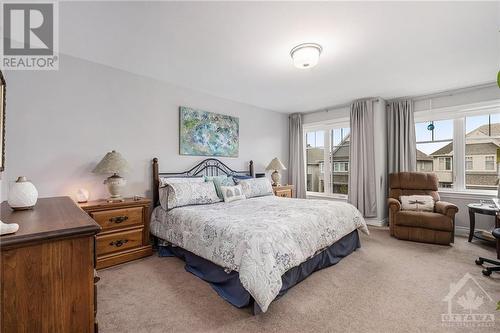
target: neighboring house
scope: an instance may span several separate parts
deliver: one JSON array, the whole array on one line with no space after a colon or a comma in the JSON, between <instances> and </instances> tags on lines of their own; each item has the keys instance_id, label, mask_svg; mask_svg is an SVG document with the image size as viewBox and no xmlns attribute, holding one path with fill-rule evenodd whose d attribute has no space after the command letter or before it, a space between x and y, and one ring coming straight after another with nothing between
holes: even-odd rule
<instances>
[{"instance_id":1,"label":"neighboring house","mask_svg":"<svg viewBox=\"0 0 500 333\"><path fill-rule=\"evenodd\" d=\"M477 189L496 189L498 177L497 168L497 149L500 148L500 124L493 124L489 125L484 125L466 134L465 159L466 188ZM433 171L437 174L441 187L451 187L453 180L453 144L450 143L429 155L433 157Z\"/></svg>"},{"instance_id":2,"label":"neighboring house","mask_svg":"<svg viewBox=\"0 0 500 333\"><path fill-rule=\"evenodd\" d=\"M332 189L333 193L346 194L347 196L348 188L349 164L349 148L350 136L348 136L331 152L332 174L332 179L330 185ZM324 165L324 147L311 147L306 147L307 167L307 190L314 192L325 192Z\"/></svg>"},{"instance_id":3,"label":"neighboring house","mask_svg":"<svg viewBox=\"0 0 500 333\"><path fill-rule=\"evenodd\" d=\"M448 188L452 186L453 180L453 145L454 144L450 143L439 149L430 155L433 159L433 170L436 174L439 180L439 187Z\"/></svg>"},{"instance_id":4,"label":"neighboring house","mask_svg":"<svg viewBox=\"0 0 500 333\"><path fill-rule=\"evenodd\" d=\"M318 192L324 192L324 172L323 168L324 164L324 147L310 147L309 145L306 149L307 173L307 191Z\"/></svg>"},{"instance_id":5,"label":"neighboring house","mask_svg":"<svg viewBox=\"0 0 500 333\"><path fill-rule=\"evenodd\" d=\"M343 194L347 195L348 193L349 162L350 136L351 135L347 135L343 141L332 151L332 183L331 185L333 193Z\"/></svg>"},{"instance_id":6,"label":"neighboring house","mask_svg":"<svg viewBox=\"0 0 500 333\"><path fill-rule=\"evenodd\" d=\"M433 170L433 157L432 157L417 149L416 151L417 167L417 171L420 172L432 172Z\"/></svg>"}]
</instances>

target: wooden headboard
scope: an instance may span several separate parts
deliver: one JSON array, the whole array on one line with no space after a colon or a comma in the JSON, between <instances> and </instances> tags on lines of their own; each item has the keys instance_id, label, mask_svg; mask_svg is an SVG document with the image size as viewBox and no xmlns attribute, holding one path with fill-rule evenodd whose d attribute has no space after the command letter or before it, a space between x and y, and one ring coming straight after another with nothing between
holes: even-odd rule
<instances>
[{"instance_id":1,"label":"wooden headboard","mask_svg":"<svg viewBox=\"0 0 500 333\"><path fill-rule=\"evenodd\" d=\"M155 208L159 203L159 194L160 178L163 177L169 178L176 177L194 177L199 176L238 175L248 175L254 177L254 170L253 161L250 161L248 170L244 171L236 171L230 168L218 159L212 158L205 159L187 171L179 172L159 172L159 167L158 158L153 158L152 162L153 186L153 200Z\"/></svg>"}]
</instances>

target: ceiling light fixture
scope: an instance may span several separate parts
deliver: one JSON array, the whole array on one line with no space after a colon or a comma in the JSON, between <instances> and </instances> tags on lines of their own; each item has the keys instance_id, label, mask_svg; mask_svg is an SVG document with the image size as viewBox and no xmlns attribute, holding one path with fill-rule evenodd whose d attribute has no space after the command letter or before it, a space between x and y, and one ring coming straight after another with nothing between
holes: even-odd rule
<instances>
[{"instance_id":1,"label":"ceiling light fixture","mask_svg":"<svg viewBox=\"0 0 500 333\"><path fill-rule=\"evenodd\" d=\"M295 46L290 52L290 56L292 57L294 66L301 69L310 68L316 66L319 60L320 55L322 51L322 47L318 44L314 43L305 43Z\"/></svg>"}]
</instances>

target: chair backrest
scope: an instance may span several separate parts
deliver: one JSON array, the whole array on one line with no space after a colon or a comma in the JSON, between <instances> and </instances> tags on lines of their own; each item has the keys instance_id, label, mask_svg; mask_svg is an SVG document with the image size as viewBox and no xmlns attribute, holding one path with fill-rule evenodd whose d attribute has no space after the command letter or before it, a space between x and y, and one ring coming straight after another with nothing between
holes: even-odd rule
<instances>
[{"instance_id":1,"label":"chair backrest","mask_svg":"<svg viewBox=\"0 0 500 333\"><path fill-rule=\"evenodd\" d=\"M398 173L394 173L390 174L389 185L390 190L388 195L392 198L399 200L402 195L429 195L433 197L435 201L439 201L440 199L438 192L438 185L439 183L436 174L432 173L410 172L402 172Z\"/></svg>"}]
</instances>

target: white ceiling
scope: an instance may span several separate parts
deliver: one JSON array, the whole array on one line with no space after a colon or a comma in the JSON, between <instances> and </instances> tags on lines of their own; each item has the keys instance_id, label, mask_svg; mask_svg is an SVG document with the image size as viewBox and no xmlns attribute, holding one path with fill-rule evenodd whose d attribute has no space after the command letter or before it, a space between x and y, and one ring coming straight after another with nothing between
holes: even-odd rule
<instances>
[{"instance_id":1,"label":"white ceiling","mask_svg":"<svg viewBox=\"0 0 500 333\"><path fill-rule=\"evenodd\" d=\"M494 81L500 65L500 2L469 3L395 2L266 3L262 2L239 3L122 2L60 2L60 52L232 100L282 112L310 111L368 96L381 96L385 98L421 94ZM289 52L292 47L302 42L316 42L324 47L318 67L301 71L292 65Z\"/></svg>"}]
</instances>

